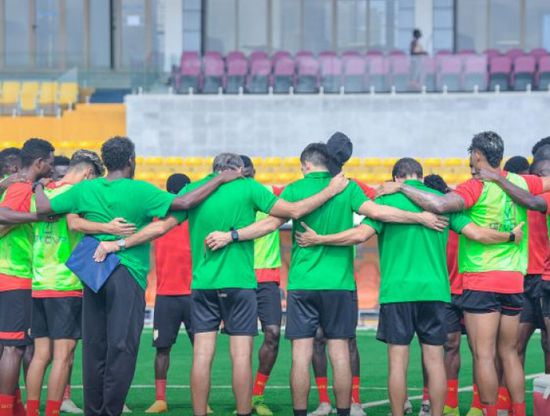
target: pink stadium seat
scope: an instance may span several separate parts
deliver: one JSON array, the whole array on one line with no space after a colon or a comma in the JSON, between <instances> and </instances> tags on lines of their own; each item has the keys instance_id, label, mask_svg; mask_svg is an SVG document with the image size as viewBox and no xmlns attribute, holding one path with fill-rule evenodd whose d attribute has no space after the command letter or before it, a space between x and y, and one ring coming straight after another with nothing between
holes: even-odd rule
<instances>
[{"instance_id":1,"label":"pink stadium seat","mask_svg":"<svg viewBox=\"0 0 550 416\"><path fill-rule=\"evenodd\" d=\"M271 71L272 67L271 60L266 57L262 58L258 57L250 60L250 73L249 78L247 84L247 91L250 93L267 93L269 88Z\"/></svg>"},{"instance_id":2,"label":"pink stadium seat","mask_svg":"<svg viewBox=\"0 0 550 416\"><path fill-rule=\"evenodd\" d=\"M297 71L296 86L295 91L298 93L314 93L318 92L318 84L319 68L320 66L318 60L310 56L303 56L303 55L296 58Z\"/></svg>"},{"instance_id":3,"label":"pink stadium seat","mask_svg":"<svg viewBox=\"0 0 550 416\"><path fill-rule=\"evenodd\" d=\"M519 48L513 48L506 51L505 54L508 57L512 60L512 62L519 56L521 56L525 54L524 50Z\"/></svg>"},{"instance_id":4,"label":"pink stadium seat","mask_svg":"<svg viewBox=\"0 0 550 416\"><path fill-rule=\"evenodd\" d=\"M356 57L360 56L360 53L358 51L352 50L347 50L342 53L342 57L345 58L352 57Z\"/></svg>"},{"instance_id":5,"label":"pink stadium seat","mask_svg":"<svg viewBox=\"0 0 550 416\"><path fill-rule=\"evenodd\" d=\"M537 77L538 90L548 90L550 83L550 56L542 56L539 61Z\"/></svg>"},{"instance_id":6,"label":"pink stadium seat","mask_svg":"<svg viewBox=\"0 0 550 416\"><path fill-rule=\"evenodd\" d=\"M462 57L457 55L440 55L436 57L439 72L437 80L437 86L438 90L442 90L446 87L447 91L460 91L461 87L462 69Z\"/></svg>"},{"instance_id":7,"label":"pink stadium seat","mask_svg":"<svg viewBox=\"0 0 550 416\"><path fill-rule=\"evenodd\" d=\"M207 51L206 53L205 51L203 58L210 58L219 59L223 59L222 54L216 51Z\"/></svg>"},{"instance_id":8,"label":"pink stadium seat","mask_svg":"<svg viewBox=\"0 0 550 416\"><path fill-rule=\"evenodd\" d=\"M342 60L335 55L330 56L328 55L320 55L319 59L320 67L320 71L321 85L323 86L324 92L329 93L335 93L339 92L342 80Z\"/></svg>"},{"instance_id":9,"label":"pink stadium seat","mask_svg":"<svg viewBox=\"0 0 550 416\"><path fill-rule=\"evenodd\" d=\"M326 57L336 57L337 55L338 54L334 51L323 51L319 53L319 58Z\"/></svg>"},{"instance_id":10,"label":"pink stadium seat","mask_svg":"<svg viewBox=\"0 0 550 416\"><path fill-rule=\"evenodd\" d=\"M440 56L451 55L453 54L452 51L443 49L444 50L438 50L435 55L436 57Z\"/></svg>"},{"instance_id":11,"label":"pink stadium seat","mask_svg":"<svg viewBox=\"0 0 550 416\"><path fill-rule=\"evenodd\" d=\"M463 90L470 91L474 90L476 86L481 91L486 90L487 86L487 80L488 60L486 55L466 55L464 58Z\"/></svg>"},{"instance_id":12,"label":"pink stadium seat","mask_svg":"<svg viewBox=\"0 0 550 416\"><path fill-rule=\"evenodd\" d=\"M368 85L369 89L373 87L376 92L383 92L388 90L387 79L389 71L388 59L384 56L378 56L367 56L368 76Z\"/></svg>"},{"instance_id":13,"label":"pink stadium seat","mask_svg":"<svg viewBox=\"0 0 550 416\"><path fill-rule=\"evenodd\" d=\"M229 61L236 58L241 59L246 59L246 57L244 53L240 51L230 51L226 56L226 61Z\"/></svg>"},{"instance_id":14,"label":"pink stadium seat","mask_svg":"<svg viewBox=\"0 0 550 416\"><path fill-rule=\"evenodd\" d=\"M266 52L262 51L255 51L250 54L249 59L251 62L257 59L265 59L269 58L268 54Z\"/></svg>"},{"instance_id":15,"label":"pink stadium seat","mask_svg":"<svg viewBox=\"0 0 550 416\"><path fill-rule=\"evenodd\" d=\"M302 50L296 53L296 58L307 57L314 57L314 56L313 52L304 50Z\"/></svg>"},{"instance_id":16,"label":"pink stadium seat","mask_svg":"<svg viewBox=\"0 0 550 416\"><path fill-rule=\"evenodd\" d=\"M509 80L512 69L512 60L507 56L496 56L489 59L489 84L490 90L495 90L497 84L500 88L500 90L508 90L509 86Z\"/></svg>"},{"instance_id":17,"label":"pink stadium seat","mask_svg":"<svg viewBox=\"0 0 550 416\"><path fill-rule=\"evenodd\" d=\"M389 52L389 56L406 56L406 54L403 50L399 49L394 49Z\"/></svg>"},{"instance_id":18,"label":"pink stadium seat","mask_svg":"<svg viewBox=\"0 0 550 416\"><path fill-rule=\"evenodd\" d=\"M344 68L344 88L346 93L352 93L365 92L366 59L360 56L355 56L345 56L343 60Z\"/></svg>"},{"instance_id":19,"label":"pink stadium seat","mask_svg":"<svg viewBox=\"0 0 550 416\"><path fill-rule=\"evenodd\" d=\"M198 53L194 52L183 52L182 55L180 65L179 72L176 76L176 91L180 93L188 93L191 88L194 92L198 92L200 86L202 65Z\"/></svg>"},{"instance_id":20,"label":"pink stadium seat","mask_svg":"<svg viewBox=\"0 0 550 416\"><path fill-rule=\"evenodd\" d=\"M198 52L194 51L183 51L180 58L180 69L183 65L183 62L189 60L199 59L200 57Z\"/></svg>"},{"instance_id":21,"label":"pink stadium seat","mask_svg":"<svg viewBox=\"0 0 550 416\"><path fill-rule=\"evenodd\" d=\"M244 89L245 85L246 78L248 71L248 63L246 58L234 55L230 58L228 54L227 62L226 89L226 93L238 93L240 88Z\"/></svg>"},{"instance_id":22,"label":"pink stadium seat","mask_svg":"<svg viewBox=\"0 0 550 416\"><path fill-rule=\"evenodd\" d=\"M214 53L205 54L203 59L204 69L204 77L202 91L204 93L218 93L220 87L223 87L224 79L224 62L220 54Z\"/></svg>"},{"instance_id":23,"label":"pink stadium seat","mask_svg":"<svg viewBox=\"0 0 550 416\"><path fill-rule=\"evenodd\" d=\"M532 85L530 86L533 87L535 78L536 66L536 57L529 55L525 55L519 56L514 60L514 67L512 75L512 85L514 90L519 91L525 91L528 85Z\"/></svg>"},{"instance_id":24,"label":"pink stadium seat","mask_svg":"<svg viewBox=\"0 0 550 416\"><path fill-rule=\"evenodd\" d=\"M278 59L274 57L273 84L273 89L274 93L288 93L292 85L293 85L295 69L295 63L291 57L281 55Z\"/></svg>"},{"instance_id":25,"label":"pink stadium seat","mask_svg":"<svg viewBox=\"0 0 550 416\"><path fill-rule=\"evenodd\" d=\"M436 58L429 56L420 56L415 58L415 64L420 65L420 79L421 85L425 87L427 91L435 91L436 87L436 77L437 71Z\"/></svg>"},{"instance_id":26,"label":"pink stadium seat","mask_svg":"<svg viewBox=\"0 0 550 416\"><path fill-rule=\"evenodd\" d=\"M501 52L499 50L495 49L487 49L482 53L487 56L489 60L494 57L499 56L501 56Z\"/></svg>"},{"instance_id":27,"label":"pink stadium seat","mask_svg":"<svg viewBox=\"0 0 550 416\"><path fill-rule=\"evenodd\" d=\"M529 53L529 55L535 57L537 63L538 65L538 63L542 57L550 55L548 51L546 49L542 48L538 48L531 50Z\"/></svg>"},{"instance_id":28,"label":"pink stadium seat","mask_svg":"<svg viewBox=\"0 0 550 416\"><path fill-rule=\"evenodd\" d=\"M276 51L272 56L272 60L274 64L275 65L277 61L283 58L292 58L292 55L287 51Z\"/></svg>"},{"instance_id":29,"label":"pink stadium seat","mask_svg":"<svg viewBox=\"0 0 550 416\"><path fill-rule=\"evenodd\" d=\"M366 54L366 56L379 56L384 55L383 51L379 49L369 49Z\"/></svg>"},{"instance_id":30,"label":"pink stadium seat","mask_svg":"<svg viewBox=\"0 0 550 416\"><path fill-rule=\"evenodd\" d=\"M463 49L458 52L458 55L464 56L469 55L475 55L476 53L477 52L473 49Z\"/></svg>"},{"instance_id":31,"label":"pink stadium seat","mask_svg":"<svg viewBox=\"0 0 550 416\"><path fill-rule=\"evenodd\" d=\"M404 92L409 90L409 86L411 74L411 62L409 57L404 55L395 55L389 57L389 62L391 78L391 85L395 87L396 91L400 92Z\"/></svg>"}]
</instances>

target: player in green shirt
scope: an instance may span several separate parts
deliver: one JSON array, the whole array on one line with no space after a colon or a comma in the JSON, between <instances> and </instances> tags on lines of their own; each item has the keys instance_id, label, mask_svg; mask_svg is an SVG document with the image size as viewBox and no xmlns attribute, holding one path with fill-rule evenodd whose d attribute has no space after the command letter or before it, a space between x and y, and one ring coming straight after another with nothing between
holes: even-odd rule
<instances>
[{"instance_id":1,"label":"player in green shirt","mask_svg":"<svg viewBox=\"0 0 550 416\"><path fill-rule=\"evenodd\" d=\"M97 238L102 241L116 241L121 250L119 254L120 263L99 292L95 294L90 288L84 287L82 333L85 413L90 415L109 414L120 414L134 374L140 337L144 321L146 277L149 269L149 244L142 244L126 249L120 236L109 234L97 234ZM186 210L198 204L219 186L240 176L240 172L226 172L193 192L179 197L160 190L151 184L133 179L135 168L135 146L128 138L115 137L106 141L102 147L102 159L108 171L107 177L80 182L50 201L40 185L36 186L36 206L39 213L75 213L90 221L106 223L118 217L123 218L140 229L151 223L154 218L163 218L172 210Z\"/></svg>"},{"instance_id":2,"label":"player in green shirt","mask_svg":"<svg viewBox=\"0 0 550 416\"><path fill-rule=\"evenodd\" d=\"M443 346L447 337L445 325L445 304L451 300L446 259L446 248L449 229L438 232L413 224L389 224L367 218L358 226L336 234L318 234L305 224L305 232L297 234L297 242L304 247L319 245L347 246L362 243L377 233L380 256L381 284L380 291L380 314L377 338L388 344L389 377L388 386L393 415L402 415L405 401L407 397L406 386L409 346L416 331L421 343L428 376L432 414L442 414L446 392L445 371L443 357ZM466 237L489 244L508 241L509 233L499 232L478 227L464 214L452 214L448 216L450 228ZM405 158L398 161L393 169L392 175L395 181L428 192L440 195L437 191L428 188L421 182L423 175L422 167L415 159ZM376 203L411 212L421 212L420 208L401 193L376 199ZM521 224L517 231L517 239L521 240Z\"/></svg>"},{"instance_id":3,"label":"player in green shirt","mask_svg":"<svg viewBox=\"0 0 550 416\"><path fill-rule=\"evenodd\" d=\"M337 247L325 246L301 248L294 241L292 251L288 285L286 337L292 340L292 354L291 385L295 415L306 415L310 384L309 373L313 350L313 340L318 327L322 328L328 341L329 354L333 367L336 403L339 414L347 415L350 411L352 380L348 342L355 334L357 315L357 304L354 299L355 285L353 270L353 247ZM302 230L302 220L327 233L335 233L353 227L353 212L388 221L419 223L442 229L446 227L447 221L426 213L412 213L376 204L369 200L355 182L350 182L344 191L311 213L293 221L293 235ZM329 152L326 144L316 143L307 146L301 154L301 161L304 178L287 186L280 197L292 202L306 198L327 186L333 175L340 171L344 163L351 155L351 142L346 152ZM213 233L205 239L210 248L219 249L236 240L240 242L227 247L241 246L280 227L287 219L272 216L248 227L237 230L238 238L232 238L231 233L223 232ZM338 155L338 160L332 155Z\"/></svg>"}]
</instances>

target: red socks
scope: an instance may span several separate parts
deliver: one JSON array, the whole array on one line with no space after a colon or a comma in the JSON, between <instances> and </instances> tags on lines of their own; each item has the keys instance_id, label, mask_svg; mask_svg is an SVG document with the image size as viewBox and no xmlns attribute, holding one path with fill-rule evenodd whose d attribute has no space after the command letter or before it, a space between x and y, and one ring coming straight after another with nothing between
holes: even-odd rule
<instances>
[{"instance_id":1,"label":"red socks","mask_svg":"<svg viewBox=\"0 0 550 416\"><path fill-rule=\"evenodd\" d=\"M447 383L447 394L445 402L445 405L450 406L448 407L454 408L458 407L458 381L459 380L456 379L452 380L448 380Z\"/></svg>"},{"instance_id":2,"label":"red socks","mask_svg":"<svg viewBox=\"0 0 550 416\"><path fill-rule=\"evenodd\" d=\"M64 391L63 400L69 400L71 397L71 387L68 383Z\"/></svg>"},{"instance_id":3,"label":"red socks","mask_svg":"<svg viewBox=\"0 0 550 416\"><path fill-rule=\"evenodd\" d=\"M167 383L166 379L156 379L155 381L156 395L156 400L159 400L166 401L166 387Z\"/></svg>"},{"instance_id":4,"label":"red socks","mask_svg":"<svg viewBox=\"0 0 550 416\"><path fill-rule=\"evenodd\" d=\"M489 405L487 406L482 406L485 416L498 416L498 412L497 407L496 405Z\"/></svg>"},{"instance_id":5,"label":"red socks","mask_svg":"<svg viewBox=\"0 0 550 416\"><path fill-rule=\"evenodd\" d=\"M58 401L48 400L46 404L46 410L45 415L48 416L57 416L61 413L60 412L61 401Z\"/></svg>"},{"instance_id":6,"label":"red socks","mask_svg":"<svg viewBox=\"0 0 550 416\"><path fill-rule=\"evenodd\" d=\"M29 416L39 416L40 401L38 400L29 400L31 399L27 400L26 415Z\"/></svg>"},{"instance_id":7,"label":"red socks","mask_svg":"<svg viewBox=\"0 0 550 416\"><path fill-rule=\"evenodd\" d=\"M512 406L512 411L511 415L516 416L526 416L526 406L525 402L521 403L513 403Z\"/></svg>"},{"instance_id":8,"label":"red socks","mask_svg":"<svg viewBox=\"0 0 550 416\"><path fill-rule=\"evenodd\" d=\"M14 406L13 411L14 416L24 416L26 415L26 411L22 401L21 395L21 391L18 386L16 390Z\"/></svg>"},{"instance_id":9,"label":"red socks","mask_svg":"<svg viewBox=\"0 0 550 416\"><path fill-rule=\"evenodd\" d=\"M511 407L511 400L510 395L507 388L502 386L498 388L498 397L496 405L498 410L509 410Z\"/></svg>"},{"instance_id":10,"label":"red socks","mask_svg":"<svg viewBox=\"0 0 550 416\"><path fill-rule=\"evenodd\" d=\"M15 396L9 395L0 395L0 416L13 416L14 405L15 401Z\"/></svg>"},{"instance_id":11,"label":"red socks","mask_svg":"<svg viewBox=\"0 0 550 416\"><path fill-rule=\"evenodd\" d=\"M330 403L330 400L328 394L328 378L326 377L316 377L315 379L318 391L319 397L319 402L322 403Z\"/></svg>"},{"instance_id":12,"label":"red socks","mask_svg":"<svg viewBox=\"0 0 550 416\"><path fill-rule=\"evenodd\" d=\"M269 378L269 375L266 375L259 372L257 372L253 388L253 393L252 391L253 396L262 396L264 393L265 388Z\"/></svg>"},{"instance_id":13,"label":"red socks","mask_svg":"<svg viewBox=\"0 0 550 416\"><path fill-rule=\"evenodd\" d=\"M423 388L422 401L428 401L429 399L429 392L428 387L424 386Z\"/></svg>"},{"instance_id":14,"label":"red socks","mask_svg":"<svg viewBox=\"0 0 550 416\"><path fill-rule=\"evenodd\" d=\"M472 399L471 408L481 409L482 407L479 395L479 392L477 384L474 384L473 387L473 395Z\"/></svg>"},{"instance_id":15,"label":"red socks","mask_svg":"<svg viewBox=\"0 0 550 416\"><path fill-rule=\"evenodd\" d=\"M352 376L352 403L361 403L360 398L360 377L356 376Z\"/></svg>"}]
</instances>

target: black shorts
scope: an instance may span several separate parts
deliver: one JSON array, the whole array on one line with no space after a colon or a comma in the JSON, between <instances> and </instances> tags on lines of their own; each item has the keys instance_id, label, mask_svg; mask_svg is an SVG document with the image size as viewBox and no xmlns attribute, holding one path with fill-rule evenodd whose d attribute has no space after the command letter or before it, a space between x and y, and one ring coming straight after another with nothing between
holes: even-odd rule
<instances>
[{"instance_id":1,"label":"black shorts","mask_svg":"<svg viewBox=\"0 0 550 416\"><path fill-rule=\"evenodd\" d=\"M461 301L461 295L451 295L451 303L445 303L446 314L445 319L446 330L448 334L458 332L465 334L465 330L464 321L463 311Z\"/></svg>"},{"instance_id":2,"label":"black shorts","mask_svg":"<svg viewBox=\"0 0 550 416\"><path fill-rule=\"evenodd\" d=\"M279 285L275 282L265 282L263 283L259 283L256 291L258 310L258 316L263 330L267 326L281 326L282 315L281 296Z\"/></svg>"},{"instance_id":3,"label":"black shorts","mask_svg":"<svg viewBox=\"0 0 550 416\"><path fill-rule=\"evenodd\" d=\"M350 339L355 337L358 317L357 291L333 290L290 290L287 297L286 338L293 339L314 338L319 326L323 331L326 339Z\"/></svg>"},{"instance_id":4,"label":"black shorts","mask_svg":"<svg viewBox=\"0 0 550 416\"><path fill-rule=\"evenodd\" d=\"M0 345L7 346L24 346L32 344L29 334L31 320L32 298L30 289L22 289L20 290L13 290L0 292Z\"/></svg>"},{"instance_id":5,"label":"black shorts","mask_svg":"<svg viewBox=\"0 0 550 416\"><path fill-rule=\"evenodd\" d=\"M524 297L523 308L521 312L520 319L520 323L530 323L541 329L544 328L544 322L542 314L541 298L542 296L542 279L541 275L526 275L524 279Z\"/></svg>"},{"instance_id":6,"label":"black shorts","mask_svg":"<svg viewBox=\"0 0 550 416\"><path fill-rule=\"evenodd\" d=\"M82 297L62 297L60 298L32 298L32 310L30 335L33 339L38 338L47 337L53 340L68 339L81 339Z\"/></svg>"},{"instance_id":7,"label":"black shorts","mask_svg":"<svg viewBox=\"0 0 550 416\"><path fill-rule=\"evenodd\" d=\"M544 280L542 280L541 285L542 293L541 302L542 314L544 318L550 318L550 281Z\"/></svg>"},{"instance_id":8,"label":"black shorts","mask_svg":"<svg viewBox=\"0 0 550 416\"><path fill-rule=\"evenodd\" d=\"M520 314L523 306L524 300L523 293L515 294L504 294L491 292L468 290L464 290L462 297L462 305L464 312L473 313L484 313L499 312L503 315L512 316L516 316Z\"/></svg>"},{"instance_id":9,"label":"black shorts","mask_svg":"<svg viewBox=\"0 0 550 416\"><path fill-rule=\"evenodd\" d=\"M191 322L194 334L215 331L219 329L222 320L224 323L224 332L230 335L237 335L256 336L258 333L257 322L258 318L256 293L256 289L226 288L228 289L210 290L193 290L191 297L192 303Z\"/></svg>"},{"instance_id":10,"label":"black shorts","mask_svg":"<svg viewBox=\"0 0 550 416\"><path fill-rule=\"evenodd\" d=\"M417 302L409 302L389 303L381 305L377 335L377 339L388 344L395 345L409 345L416 333L421 343L431 345L444 345L447 340L447 329L445 323L446 309L445 302L435 301L419 301Z\"/></svg>"},{"instance_id":11,"label":"black shorts","mask_svg":"<svg viewBox=\"0 0 550 416\"><path fill-rule=\"evenodd\" d=\"M191 322L191 295L171 296L157 295L155 300L153 332L153 347L158 348L168 348L175 344L181 324L184 323L189 338L193 344L193 334Z\"/></svg>"}]
</instances>

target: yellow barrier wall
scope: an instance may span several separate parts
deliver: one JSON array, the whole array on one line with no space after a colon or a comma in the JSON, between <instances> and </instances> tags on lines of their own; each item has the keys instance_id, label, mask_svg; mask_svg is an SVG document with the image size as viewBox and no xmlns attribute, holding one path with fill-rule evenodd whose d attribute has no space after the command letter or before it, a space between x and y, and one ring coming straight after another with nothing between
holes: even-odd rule
<instances>
[{"instance_id":1,"label":"yellow barrier wall","mask_svg":"<svg viewBox=\"0 0 550 416\"><path fill-rule=\"evenodd\" d=\"M0 117L0 142L21 142L31 137L38 137L54 141L102 141L115 135L126 135L125 104L78 104L75 110L64 112L60 118L55 117L21 116L17 117L5 116Z\"/></svg>"}]
</instances>

